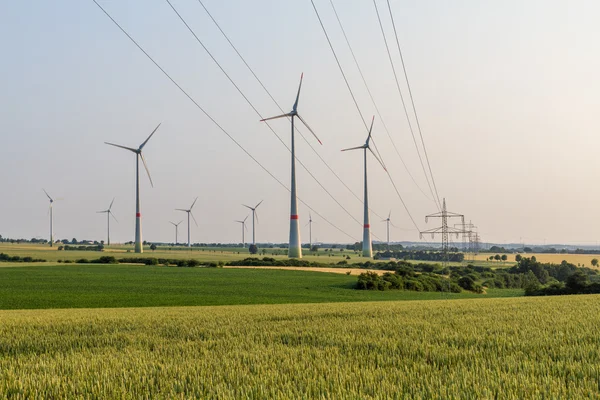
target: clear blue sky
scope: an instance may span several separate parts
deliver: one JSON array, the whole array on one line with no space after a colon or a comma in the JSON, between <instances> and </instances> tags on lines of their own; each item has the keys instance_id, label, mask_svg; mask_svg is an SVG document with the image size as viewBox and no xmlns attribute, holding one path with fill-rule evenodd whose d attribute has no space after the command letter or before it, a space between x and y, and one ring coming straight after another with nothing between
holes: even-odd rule
<instances>
[{"instance_id":1,"label":"clear blue sky","mask_svg":"<svg viewBox=\"0 0 600 400\"><path fill-rule=\"evenodd\" d=\"M21 1L0 3L0 46L4 53L0 64L2 139L0 153L3 193L0 214L0 234L11 237L48 237L47 200L41 188L65 200L55 205L55 237L101 239L105 238L105 217L94 212L105 209L115 196L114 212L120 223L112 225L114 241L134 240L134 155L102 144L106 140L133 147L139 145L159 122L164 123L145 150L155 187L142 175L142 205L144 240L173 241L171 222L185 218L172 209L188 207L197 195L195 214L200 226L191 228L193 242L228 242L240 240L239 226L232 221L248 215L240 204L265 201L259 210L258 241L287 242L289 194L257 166L187 100L102 13L92 1ZM484 241L566 242L597 243L598 208L599 86L600 54L598 49L600 4L594 1L395 1L392 5L424 135L438 189L452 211L463 213L479 227ZM306 73L299 110L324 143L317 150L359 197L362 192L362 159L359 153L340 153L340 148L363 144L366 134L309 1L204 1L207 6L284 109L292 107L300 73ZM102 1L102 5L242 144L280 179L289 185L289 153L252 111L163 0ZM420 186L427 189L393 79L371 0L336 1L336 6L391 135ZM172 0L174 4L263 115L277 114L277 109L229 47L196 0ZM351 236L347 237L314 215L313 235L316 240L346 242L361 238L361 228L299 167L298 195ZM408 207L421 229L432 228L434 223L424 224L424 215L437 210L411 181L377 118L373 135ZM400 229L392 229L392 240L419 240L416 232L383 171L373 162L369 163L371 208L383 217L392 209L392 219ZM344 42L328 0L315 0L365 116L375 112ZM362 207L299 137L298 157L357 219L362 221ZM394 40L385 1L377 0L391 46ZM271 126L289 144L289 124L281 119ZM372 214L373 233L384 239L385 224ZM302 227L307 222L308 210L301 205ZM393 45L394 60L400 65Z\"/></svg>"}]
</instances>

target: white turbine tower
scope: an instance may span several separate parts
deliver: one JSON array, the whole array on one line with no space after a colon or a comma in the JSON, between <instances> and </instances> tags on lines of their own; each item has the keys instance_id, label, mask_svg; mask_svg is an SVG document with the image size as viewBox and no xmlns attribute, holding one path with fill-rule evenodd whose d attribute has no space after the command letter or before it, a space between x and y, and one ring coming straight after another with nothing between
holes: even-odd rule
<instances>
[{"instance_id":1,"label":"white turbine tower","mask_svg":"<svg viewBox=\"0 0 600 400\"><path fill-rule=\"evenodd\" d=\"M53 233L53 204L56 200L57 201L62 199L54 199L49 195L45 189L43 189L44 192L48 198L50 203L49 209L50 225L50 247L53 247L54 240Z\"/></svg>"},{"instance_id":2,"label":"white turbine tower","mask_svg":"<svg viewBox=\"0 0 600 400\"><path fill-rule=\"evenodd\" d=\"M256 210L264 200L261 200L255 207L251 207L247 205L241 204L245 207L251 210L252 212L252 241L254 245L256 245L255 236L255 221L258 222L258 215L256 212Z\"/></svg>"},{"instance_id":3,"label":"white turbine tower","mask_svg":"<svg viewBox=\"0 0 600 400\"><path fill-rule=\"evenodd\" d=\"M141 215L140 206L139 173L139 160L141 159L151 184L153 188L153 183L145 160L142 154L142 149L147 143L161 125L160 122L146 140L140 145L138 149L131 148L107 142L104 143L106 144L128 150L136 154L136 218L135 241L135 253L143 253L142 240Z\"/></svg>"},{"instance_id":4,"label":"white turbine tower","mask_svg":"<svg viewBox=\"0 0 600 400\"><path fill-rule=\"evenodd\" d=\"M185 212L187 213L187 217L188 235L188 248L191 248L191 244L190 225L190 216L192 217L194 221L196 226L198 226L197 221L196 221L194 216L193 215L192 210L198 198L197 196L196 198L192 204L189 209L175 209L179 211Z\"/></svg>"},{"instance_id":5,"label":"white turbine tower","mask_svg":"<svg viewBox=\"0 0 600 400\"><path fill-rule=\"evenodd\" d=\"M183 220L177 223L176 223L169 221L175 228L175 245L179 244L178 243L178 227L183 221Z\"/></svg>"},{"instance_id":6,"label":"white turbine tower","mask_svg":"<svg viewBox=\"0 0 600 400\"><path fill-rule=\"evenodd\" d=\"M288 258L302 258L302 257L299 222L298 217L296 185L295 162L295 140L294 136L295 132L294 127L294 118L297 117L315 137L320 144L322 143L313 131L307 124L302 117L298 114L297 109L302 82L303 75L302 73L296 99L292 109L289 113L263 119L260 121L266 121L279 118L291 118L291 200L290 223L289 243Z\"/></svg>"},{"instance_id":7,"label":"white turbine tower","mask_svg":"<svg viewBox=\"0 0 600 400\"><path fill-rule=\"evenodd\" d=\"M107 246L110 246L110 218L111 216L116 220L114 221L118 222L111 210L112 207L115 199L113 197L113 199L108 209L103 211L99 211L96 213L106 213L107 215Z\"/></svg>"},{"instance_id":8,"label":"white turbine tower","mask_svg":"<svg viewBox=\"0 0 600 400\"><path fill-rule=\"evenodd\" d=\"M309 212L309 220L307 226L309 226L309 249L312 249L312 225L313 219L312 221L312 216Z\"/></svg>"},{"instance_id":9,"label":"white turbine tower","mask_svg":"<svg viewBox=\"0 0 600 400\"><path fill-rule=\"evenodd\" d=\"M371 139L374 116L373 117L367 139L364 145L340 150L343 151L362 149L364 150L364 214L363 237L363 251L362 253L364 257L372 257L372 251L370 227L368 200L367 167L367 151L368 149L387 172L387 170L383 163L371 148L369 144Z\"/></svg>"},{"instance_id":10,"label":"white turbine tower","mask_svg":"<svg viewBox=\"0 0 600 400\"><path fill-rule=\"evenodd\" d=\"M382 222L386 222L387 230L387 247L388 253L390 250L390 229L389 231L390 223L393 227L394 226L392 222L391 221L391 209L387 218L381 221Z\"/></svg>"},{"instance_id":11,"label":"white turbine tower","mask_svg":"<svg viewBox=\"0 0 600 400\"><path fill-rule=\"evenodd\" d=\"M243 248L245 248L245 230L247 230L247 228L245 224L248 217L247 215L246 218L243 220L239 220L233 221L239 223L242 225L242 238Z\"/></svg>"}]
</instances>

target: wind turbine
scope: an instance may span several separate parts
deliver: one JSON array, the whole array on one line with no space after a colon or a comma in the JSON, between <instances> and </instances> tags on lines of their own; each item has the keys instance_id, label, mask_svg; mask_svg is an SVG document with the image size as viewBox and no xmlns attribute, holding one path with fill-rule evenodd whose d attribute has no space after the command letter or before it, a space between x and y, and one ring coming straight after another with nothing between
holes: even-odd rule
<instances>
[{"instance_id":1,"label":"wind turbine","mask_svg":"<svg viewBox=\"0 0 600 400\"><path fill-rule=\"evenodd\" d=\"M110 216L112 215L116 222L118 222L116 218L112 212L111 209L115 200L114 197L108 209L103 211L99 211L96 213L106 213L107 215L107 224L108 229L107 238L107 244L109 247L110 243Z\"/></svg>"},{"instance_id":2,"label":"wind turbine","mask_svg":"<svg viewBox=\"0 0 600 400\"><path fill-rule=\"evenodd\" d=\"M393 227L394 226L392 222L391 221L391 209L387 218L381 221L382 222L386 222L387 228L387 247L388 253L390 250L390 233L389 235L390 229L389 231L390 223Z\"/></svg>"},{"instance_id":3,"label":"wind turbine","mask_svg":"<svg viewBox=\"0 0 600 400\"><path fill-rule=\"evenodd\" d=\"M242 225L242 236L243 248L245 248L245 230L247 230L245 223L248 217L247 215L245 219L240 221L241 220L237 220L234 222L241 223Z\"/></svg>"},{"instance_id":4,"label":"wind turbine","mask_svg":"<svg viewBox=\"0 0 600 400\"><path fill-rule=\"evenodd\" d=\"M196 198L192 204L189 209L175 209L179 211L186 212L187 214L188 235L188 248L191 248L191 244L190 237L191 239L190 232L190 216L192 217L196 225L197 226L198 226L197 222L194 217L192 211L193 208L198 198L197 196Z\"/></svg>"},{"instance_id":5,"label":"wind turbine","mask_svg":"<svg viewBox=\"0 0 600 400\"><path fill-rule=\"evenodd\" d=\"M247 205L241 204L245 207L251 210L252 212L252 240L254 245L256 244L255 239L255 219L257 223L258 221L258 216L256 212L256 210L264 200L261 200L255 207L251 207Z\"/></svg>"},{"instance_id":6,"label":"wind turbine","mask_svg":"<svg viewBox=\"0 0 600 400\"><path fill-rule=\"evenodd\" d=\"M343 151L362 149L364 150L364 214L363 237L363 249L362 253L364 257L372 257L372 249L370 229L369 209L368 205L367 162L367 151L368 149L387 172L387 170L384 164L370 147L370 140L371 140L374 117L374 115L369 130L367 139L364 145L340 150Z\"/></svg>"},{"instance_id":7,"label":"wind turbine","mask_svg":"<svg viewBox=\"0 0 600 400\"><path fill-rule=\"evenodd\" d=\"M266 121L281 118L291 118L291 200L290 223L289 245L288 254L288 258L302 258L300 234L297 206L296 182L295 165L295 141L294 136L295 132L294 127L294 118L297 117L306 127L310 131L320 144L323 144L321 142L314 132L307 124L302 117L298 114L297 109L302 82L303 75L302 73L296 99L292 109L289 113L263 119L260 121Z\"/></svg>"},{"instance_id":8,"label":"wind turbine","mask_svg":"<svg viewBox=\"0 0 600 400\"><path fill-rule=\"evenodd\" d=\"M139 173L139 160L141 159L151 184L153 188L153 183L145 160L142 154L142 149L147 143L161 125L160 122L157 127L152 132L144 142L136 149L107 142L104 143L106 144L128 150L136 154L136 218L135 241L135 253L143 253L142 240L141 215L140 208Z\"/></svg>"},{"instance_id":9,"label":"wind turbine","mask_svg":"<svg viewBox=\"0 0 600 400\"><path fill-rule=\"evenodd\" d=\"M309 226L309 249L312 249L312 217L310 213L309 214L309 220L307 225Z\"/></svg>"},{"instance_id":10,"label":"wind turbine","mask_svg":"<svg viewBox=\"0 0 600 400\"><path fill-rule=\"evenodd\" d=\"M183 220L177 223L176 223L169 221L174 227L175 225L175 235L176 239L175 244L176 246L178 243L178 227L183 221Z\"/></svg>"},{"instance_id":11,"label":"wind turbine","mask_svg":"<svg viewBox=\"0 0 600 400\"><path fill-rule=\"evenodd\" d=\"M50 203L49 209L50 223L50 247L53 247L54 240L53 239L53 204L56 200L57 201L62 199L54 199L49 195L45 189L43 189L44 192L48 198Z\"/></svg>"}]
</instances>

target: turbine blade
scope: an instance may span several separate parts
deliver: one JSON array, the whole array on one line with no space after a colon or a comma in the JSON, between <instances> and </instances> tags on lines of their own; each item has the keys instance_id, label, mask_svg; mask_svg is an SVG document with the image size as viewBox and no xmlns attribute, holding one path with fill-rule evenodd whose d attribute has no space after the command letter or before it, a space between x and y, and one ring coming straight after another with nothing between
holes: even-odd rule
<instances>
[{"instance_id":1,"label":"turbine blade","mask_svg":"<svg viewBox=\"0 0 600 400\"><path fill-rule=\"evenodd\" d=\"M244 224L245 222L249 216L250 215L246 216L246 217L243 221Z\"/></svg>"},{"instance_id":2,"label":"turbine blade","mask_svg":"<svg viewBox=\"0 0 600 400\"><path fill-rule=\"evenodd\" d=\"M359 149L363 149L366 147L363 145L361 146L360 146L349 148L343 149L340 151L347 151Z\"/></svg>"},{"instance_id":3,"label":"turbine blade","mask_svg":"<svg viewBox=\"0 0 600 400\"><path fill-rule=\"evenodd\" d=\"M151 176L148 168L147 165L146 161L144 157L140 152L139 155L142 161L146 171L152 187L153 187L153 184Z\"/></svg>"},{"instance_id":4,"label":"turbine blade","mask_svg":"<svg viewBox=\"0 0 600 400\"><path fill-rule=\"evenodd\" d=\"M198 224L192 212L191 213L191 209L190 212L189 212L192 217L192 218L194 221L196 226L198 227Z\"/></svg>"},{"instance_id":5,"label":"turbine blade","mask_svg":"<svg viewBox=\"0 0 600 400\"><path fill-rule=\"evenodd\" d=\"M372 135L372 130L375 116L373 116L371 124L369 129L368 136L366 144L368 146L369 143Z\"/></svg>"},{"instance_id":6,"label":"turbine blade","mask_svg":"<svg viewBox=\"0 0 600 400\"><path fill-rule=\"evenodd\" d=\"M109 207L108 210L111 210L112 206L114 202L115 198L113 198L112 202L111 202Z\"/></svg>"},{"instance_id":7,"label":"turbine blade","mask_svg":"<svg viewBox=\"0 0 600 400\"><path fill-rule=\"evenodd\" d=\"M169 222L169 223L175 226L177 226L174 222L170 221Z\"/></svg>"},{"instance_id":8,"label":"turbine blade","mask_svg":"<svg viewBox=\"0 0 600 400\"><path fill-rule=\"evenodd\" d=\"M247 205L243 204L242 203L243 206L248 208L248 209L252 210L253 208Z\"/></svg>"},{"instance_id":9,"label":"turbine blade","mask_svg":"<svg viewBox=\"0 0 600 400\"><path fill-rule=\"evenodd\" d=\"M188 210L182 209L174 209L176 210L186 212L188 212Z\"/></svg>"},{"instance_id":10,"label":"turbine blade","mask_svg":"<svg viewBox=\"0 0 600 400\"><path fill-rule=\"evenodd\" d=\"M196 198L192 204L190 208L190 210L193 208L198 198L197 196Z\"/></svg>"},{"instance_id":11,"label":"turbine blade","mask_svg":"<svg viewBox=\"0 0 600 400\"><path fill-rule=\"evenodd\" d=\"M296 111L298 105L301 88L303 79L303 74L302 72L301 76L298 90L297 95L295 102L293 106L293 111Z\"/></svg>"},{"instance_id":12,"label":"turbine blade","mask_svg":"<svg viewBox=\"0 0 600 400\"><path fill-rule=\"evenodd\" d=\"M255 209L259 207L260 205L264 200L262 200L253 208Z\"/></svg>"},{"instance_id":13,"label":"turbine blade","mask_svg":"<svg viewBox=\"0 0 600 400\"><path fill-rule=\"evenodd\" d=\"M391 217L391 209L388 216L388 219L392 218Z\"/></svg>"},{"instance_id":14,"label":"turbine blade","mask_svg":"<svg viewBox=\"0 0 600 400\"><path fill-rule=\"evenodd\" d=\"M259 121L262 122L277 119L287 117L293 116L289 113L285 113L287 114L283 114L275 116L262 119Z\"/></svg>"},{"instance_id":15,"label":"turbine blade","mask_svg":"<svg viewBox=\"0 0 600 400\"><path fill-rule=\"evenodd\" d=\"M304 120L299 114L296 115L300 120L313 135L322 146L322 143L315 133L314 132L308 125Z\"/></svg>"},{"instance_id":16,"label":"turbine blade","mask_svg":"<svg viewBox=\"0 0 600 400\"><path fill-rule=\"evenodd\" d=\"M182 220L178 222L177 225L181 224L183 221L184 220Z\"/></svg>"},{"instance_id":17,"label":"turbine blade","mask_svg":"<svg viewBox=\"0 0 600 400\"><path fill-rule=\"evenodd\" d=\"M255 213L256 222L259 223L258 213L257 213L255 209L254 215Z\"/></svg>"},{"instance_id":18,"label":"turbine blade","mask_svg":"<svg viewBox=\"0 0 600 400\"><path fill-rule=\"evenodd\" d=\"M372 151L370 147L367 147L371 152L376 159L381 165L386 172L387 172L387 169L380 158Z\"/></svg>"},{"instance_id":19,"label":"turbine blade","mask_svg":"<svg viewBox=\"0 0 600 400\"><path fill-rule=\"evenodd\" d=\"M115 144L114 143L104 142L105 144L117 147L131 151L137 154L138 150L128 147Z\"/></svg>"},{"instance_id":20,"label":"turbine blade","mask_svg":"<svg viewBox=\"0 0 600 400\"><path fill-rule=\"evenodd\" d=\"M53 201L53 200L50 196L46 191L47 190L43 189L44 192L51 201Z\"/></svg>"},{"instance_id":21,"label":"turbine blade","mask_svg":"<svg viewBox=\"0 0 600 400\"><path fill-rule=\"evenodd\" d=\"M108 214L109 212L110 216L112 216L114 220L118 223L118 221L112 212L109 211Z\"/></svg>"},{"instance_id":22,"label":"turbine blade","mask_svg":"<svg viewBox=\"0 0 600 400\"><path fill-rule=\"evenodd\" d=\"M154 134L160 126L161 124L160 122L157 127L156 127L145 141L140 145L139 150L142 150L143 148L150 139Z\"/></svg>"}]
</instances>

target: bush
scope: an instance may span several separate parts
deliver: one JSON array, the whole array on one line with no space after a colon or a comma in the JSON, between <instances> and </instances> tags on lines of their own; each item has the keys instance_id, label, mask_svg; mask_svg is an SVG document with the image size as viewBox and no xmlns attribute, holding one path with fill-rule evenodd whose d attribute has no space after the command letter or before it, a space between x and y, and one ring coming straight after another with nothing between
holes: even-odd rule
<instances>
[{"instance_id":1,"label":"bush","mask_svg":"<svg viewBox=\"0 0 600 400\"><path fill-rule=\"evenodd\" d=\"M83 258L76 260L76 263L81 264L87 264L91 262L87 259Z\"/></svg>"},{"instance_id":2,"label":"bush","mask_svg":"<svg viewBox=\"0 0 600 400\"><path fill-rule=\"evenodd\" d=\"M458 279L458 285L462 288L466 290L473 291L475 286L475 283L471 276L466 275Z\"/></svg>"}]
</instances>

